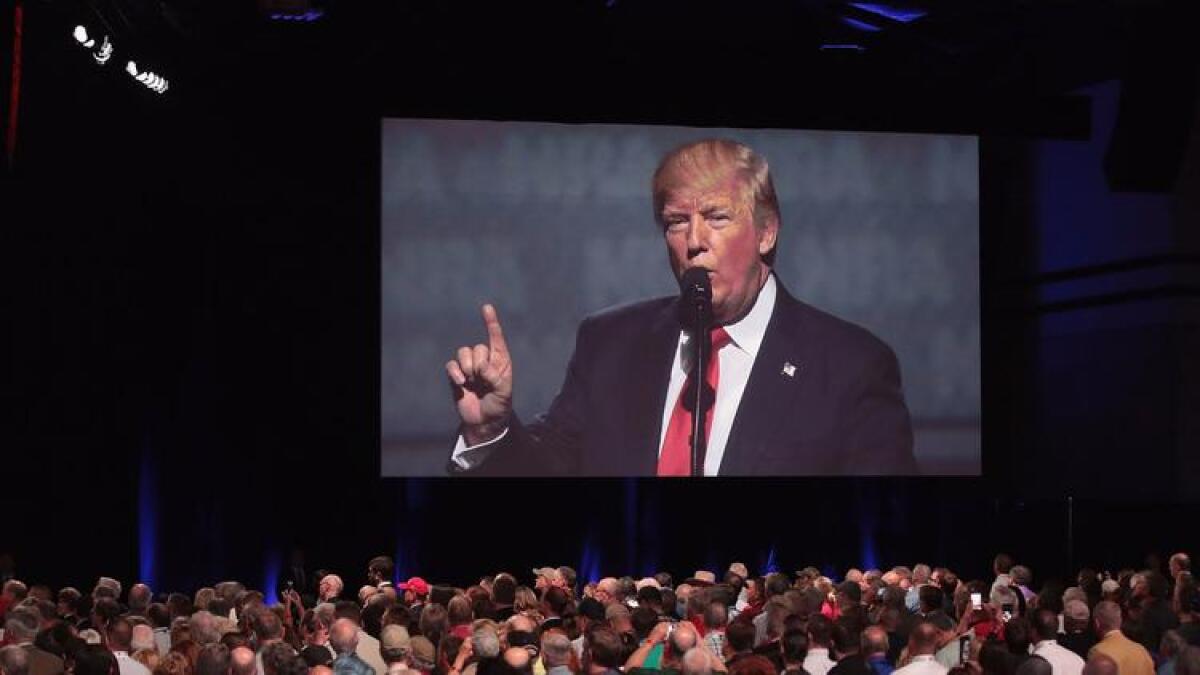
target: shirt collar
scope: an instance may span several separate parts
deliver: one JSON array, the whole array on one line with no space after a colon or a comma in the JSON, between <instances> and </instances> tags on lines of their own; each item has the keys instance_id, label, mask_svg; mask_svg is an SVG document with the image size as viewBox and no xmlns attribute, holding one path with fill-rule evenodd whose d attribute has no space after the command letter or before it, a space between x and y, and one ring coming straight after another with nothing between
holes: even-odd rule
<instances>
[{"instance_id":1,"label":"shirt collar","mask_svg":"<svg viewBox=\"0 0 1200 675\"><path fill-rule=\"evenodd\" d=\"M923 654L912 657L911 661L915 662L918 661L933 661L935 657L931 654Z\"/></svg>"},{"instance_id":2,"label":"shirt collar","mask_svg":"<svg viewBox=\"0 0 1200 675\"><path fill-rule=\"evenodd\" d=\"M1038 642L1034 645L1035 649L1044 646L1052 645L1056 645L1057 641L1054 639L1047 639Z\"/></svg>"},{"instance_id":3,"label":"shirt collar","mask_svg":"<svg viewBox=\"0 0 1200 675\"><path fill-rule=\"evenodd\" d=\"M777 286L773 273L769 273L767 279L759 292L754 304L749 312L743 318L736 322L725 326L725 330L729 334L733 344L753 358L757 355L773 312L777 293Z\"/></svg>"},{"instance_id":4,"label":"shirt collar","mask_svg":"<svg viewBox=\"0 0 1200 675\"><path fill-rule=\"evenodd\" d=\"M758 294L754 304L748 313L736 322L723 326L731 339L731 343L752 358L755 358L765 336L766 330L774 309L777 293L777 284L773 273L770 273ZM685 332L680 344L687 344L689 337Z\"/></svg>"}]
</instances>

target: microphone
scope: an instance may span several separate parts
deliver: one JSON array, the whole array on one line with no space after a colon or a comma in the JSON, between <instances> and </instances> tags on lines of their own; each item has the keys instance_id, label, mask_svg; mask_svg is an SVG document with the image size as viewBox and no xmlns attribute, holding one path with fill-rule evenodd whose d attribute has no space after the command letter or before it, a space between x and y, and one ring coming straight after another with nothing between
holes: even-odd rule
<instances>
[{"instance_id":1,"label":"microphone","mask_svg":"<svg viewBox=\"0 0 1200 675\"><path fill-rule=\"evenodd\" d=\"M678 307L678 315L680 323L686 328L693 330L696 335L706 334L706 330L712 322L713 315L712 308L712 290L707 268L694 267L687 270L680 281L681 292Z\"/></svg>"}]
</instances>

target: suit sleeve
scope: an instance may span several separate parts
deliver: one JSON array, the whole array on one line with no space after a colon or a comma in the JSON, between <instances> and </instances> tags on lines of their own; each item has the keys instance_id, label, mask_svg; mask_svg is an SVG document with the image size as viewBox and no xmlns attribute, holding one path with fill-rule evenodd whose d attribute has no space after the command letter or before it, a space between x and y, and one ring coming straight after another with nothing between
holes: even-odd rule
<instances>
[{"instance_id":1,"label":"suit sleeve","mask_svg":"<svg viewBox=\"0 0 1200 675\"><path fill-rule=\"evenodd\" d=\"M890 347L880 343L879 347L868 361L851 394L850 424L845 455L849 463L844 467L848 473L863 475L917 475L918 469L913 453L913 436L911 420L904 398L898 361Z\"/></svg>"},{"instance_id":2,"label":"suit sleeve","mask_svg":"<svg viewBox=\"0 0 1200 675\"><path fill-rule=\"evenodd\" d=\"M577 333L575 350L570 360L564 382L548 411L538 416L530 424L523 424L514 412L506 437L496 442L496 447L480 465L469 470L463 470L452 462L448 463L447 472L456 476L502 477L529 477L571 475L578 471L588 408L587 394L588 368L586 361L589 320L584 320Z\"/></svg>"}]
</instances>

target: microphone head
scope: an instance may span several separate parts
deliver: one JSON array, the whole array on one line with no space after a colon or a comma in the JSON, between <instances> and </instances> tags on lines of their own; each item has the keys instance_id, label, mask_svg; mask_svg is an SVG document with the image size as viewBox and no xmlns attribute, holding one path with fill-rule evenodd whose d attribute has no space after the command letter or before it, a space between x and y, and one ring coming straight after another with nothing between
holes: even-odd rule
<instances>
[{"instance_id":1,"label":"microphone head","mask_svg":"<svg viewBox=\"0 0 1200 675\"><path fill-rule=\"evenodd\" d=\"M712 323L712 288L707 269L702 267L692 267L685 272L680 281L681 292L678 309L680 323L687 328L702 330Z\"/></svg>"}]
</instances>

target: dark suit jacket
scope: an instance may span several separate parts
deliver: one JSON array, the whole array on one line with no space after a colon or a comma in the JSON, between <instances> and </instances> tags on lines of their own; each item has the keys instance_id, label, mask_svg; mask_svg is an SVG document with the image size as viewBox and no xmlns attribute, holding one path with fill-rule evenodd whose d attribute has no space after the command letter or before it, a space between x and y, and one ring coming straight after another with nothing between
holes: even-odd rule
<instances>
[{"instance_id":1,"label":"dark suit jacket","mask_svg":"<svg viewBox=\"0 0 1200 675\"><path fill-rule=\"evenodd\" d=\"M891 348L866 330L796 300L778 283L776 304L734 419L719 471L721 476L858 475L915 475L910 417L903 398L897 360ZM574 475L579 476L655 476L665 396L680 330L676 315L676 298L667 297L606 310L582 321L564 384L547 412L526 426L516 419L488 459L468 474L502 476ZM784 372L786 363L795 367L791 376Z\"/></svg>"}]
</instances>

